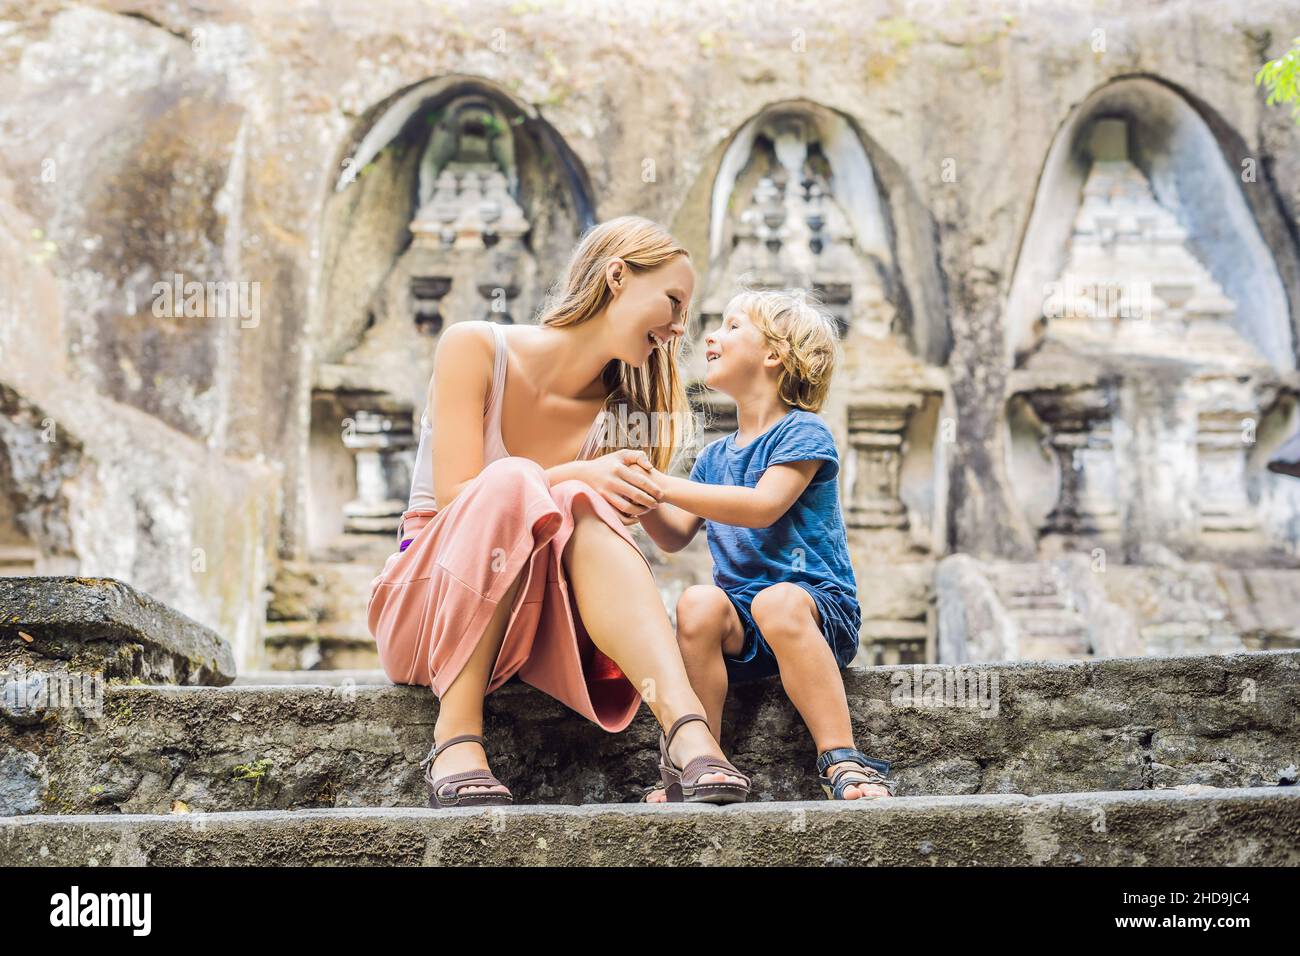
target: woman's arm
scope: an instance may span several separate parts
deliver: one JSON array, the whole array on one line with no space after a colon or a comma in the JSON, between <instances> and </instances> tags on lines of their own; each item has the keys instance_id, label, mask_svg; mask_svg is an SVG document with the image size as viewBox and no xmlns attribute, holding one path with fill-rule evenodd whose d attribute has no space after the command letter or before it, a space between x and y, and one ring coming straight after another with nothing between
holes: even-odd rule
<instances>
[{"instance_id":1,"label":"woman's arm","mask_svg":"<svg viewBox=\"0 0 1300 956\"><path fill-rule=\"evenodd\" d=\"M754 488L701 483L657 472L651 476L665 490L664 501L696 516L724 524L753 528L768 527L784 515L803 492L822 464L821 459L810 459L773 465L767 468Z\"/></svg>"},{"instance_id":2,"label":"woman's arm","mask_svg":"<svg viewBox=\"0 0 1300 956\"><path fill-rule=\"evenodd\" d=\"M545 470L548 480L548 484L552 486L560 482L571 479L588 480L589 476L589 461L581 460L565 462Z\"/></svg>"},{"instance_id":3,"label":"woman's arm","mask_svg":"<svg viewBox=\"0 0 1300 956\"><path fill-rule=\"evenodd\" d=\"M492 341L485 323L477 320L453 323L442 332L435 352L434 371L429 388L427 416L431 426L434 443L432 458L435 496L440 508L445 508L484 468L483 413L493 366Z\"/></svg>"}]
</instances>

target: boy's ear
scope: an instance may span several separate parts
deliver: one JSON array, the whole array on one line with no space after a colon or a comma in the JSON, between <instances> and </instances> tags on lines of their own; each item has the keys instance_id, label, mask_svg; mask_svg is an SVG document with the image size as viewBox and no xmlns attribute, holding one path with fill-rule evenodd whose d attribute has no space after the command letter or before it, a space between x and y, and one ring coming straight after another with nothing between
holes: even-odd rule
<instances>
[{"instance_id":1,"label":"boy's ear","mask_svg":"<svg viewBox=\"0 0 1300 956\"><path fill-rule=\"evenodd\" d=\"M780 367L782 363L780 357L774 349L769 348L764 357L763 362L764 367L771 368L775 368Z\"/></svg>"}]
</instances>

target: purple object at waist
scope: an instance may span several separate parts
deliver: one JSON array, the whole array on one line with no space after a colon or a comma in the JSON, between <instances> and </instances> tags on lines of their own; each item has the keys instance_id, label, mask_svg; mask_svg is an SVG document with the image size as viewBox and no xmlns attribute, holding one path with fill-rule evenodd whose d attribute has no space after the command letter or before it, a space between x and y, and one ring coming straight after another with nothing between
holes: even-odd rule
<instances>
[{"instance_id":1,"label":"purple object at waist","mask_svg":"<svg viewBox=\"0 0 1300 956\"><path fill-rule=\"evenodd\" d=\"M399 548L399 552L404 552L412 541L414 540L413 536L412 538L408 538L402 541Z\"/></svg>"}]
</instances>

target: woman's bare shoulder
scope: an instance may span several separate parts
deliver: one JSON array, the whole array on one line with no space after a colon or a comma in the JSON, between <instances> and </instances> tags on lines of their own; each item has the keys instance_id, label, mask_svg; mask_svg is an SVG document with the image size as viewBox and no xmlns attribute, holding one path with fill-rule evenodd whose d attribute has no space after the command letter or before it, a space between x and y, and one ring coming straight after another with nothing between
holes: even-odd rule
<instances>
[{"instance_id":1,"label":"woman's bare shoulder","mask_svg":"<svg viewBox=\"0 0 1300 956\"><path fill-rule=\"evenodd\" d=\"M440 334L437 349L437 354L453 353L461 358L479 354L491 354L494 346L490 322L483 320L465 320L448 325Z\"/></svg>"},{"instance_id":2,"label":"woman's bare shoulder","mask_svg":"<svg viewBox=\"0 0 1300 956\"><path fill-rule=\"evenodd\" d=\"M443 355L445 343L447 352L455 357L455 361L471 360L478 356L484 357L490 367L496 350L494 327L499 328L504 337L510 344L510 353L519 362L535 355L540 329L537 325L509 324L499 324L486 320L464 320L449 326L442 332L437 353Z\"/></svg>"},{"instance_id":3,"label":"woman's bare shoulder","mask_svg":"<svg viewBox=\"0 0 1300 956\"><path fill-rule=\"evenodd\" d=\"M468 389L485 393L491 373L494 349L490 323L482 320L467 320L451 324L442 331L435 351L434 370L428 386L428 400L432 401L438 381L442 381L457 391Z\"/></svg>"}]
</instances>

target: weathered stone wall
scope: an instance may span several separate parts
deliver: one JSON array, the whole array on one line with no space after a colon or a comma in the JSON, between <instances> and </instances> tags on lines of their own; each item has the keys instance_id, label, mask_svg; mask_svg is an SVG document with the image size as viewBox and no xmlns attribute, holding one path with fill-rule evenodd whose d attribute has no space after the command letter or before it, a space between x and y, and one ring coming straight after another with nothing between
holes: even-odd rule
<instances>
[{"instance_id":1,"label":"weathered stone wall","mask_svg":"<svg viewBox=\"0 0 1300 956\"><path fill-rule=\"evenodd\" d=\"M7 418L0 433L0 475L14 516L0 538L26 540L32 572L110 575L132 582L231 638L241 665L254 661L271 559L302 557L311 385L322 318L323 211L344 164L380 105L419 81L456 74L480 78L536 108L582 164L602 219L633 211L661 220L706 261L709 194L721 155L737 129L771 102L805 99L842 113L858 128L890 201L901 266L919 278L911 310L952 336L946 368L961 424L948 460L948 548L982 558L1033 560L1034 540L1006 474L1003 426L1009 359L1005 304L1048 149L1074 106L1117 77L1150 76L1187 99L1207 123L1229 168L1254 159L1259 175L1241 189L1282 278L1292 319L1300 312L1300 136L1283 109L1267 108L1252 76L1300 30L1300 3L949 3L686 4L661 12L618 3L268 4L218 0L201 5L6 3L0 6L0 364ZM258 291L256 315L157 318L153 285L184 279L244 283Z\"/></svg>"}]
</instances>

